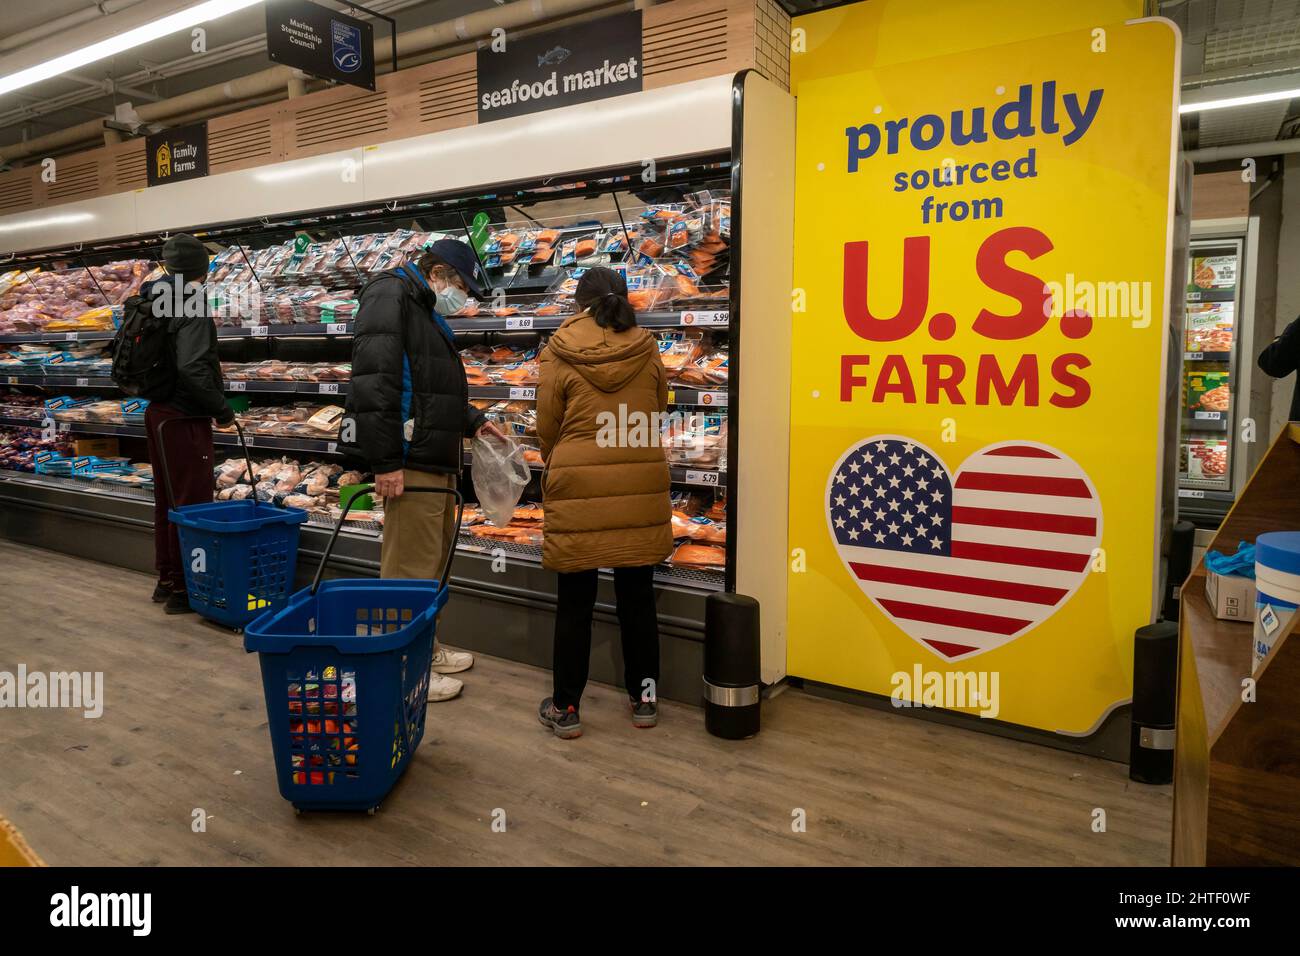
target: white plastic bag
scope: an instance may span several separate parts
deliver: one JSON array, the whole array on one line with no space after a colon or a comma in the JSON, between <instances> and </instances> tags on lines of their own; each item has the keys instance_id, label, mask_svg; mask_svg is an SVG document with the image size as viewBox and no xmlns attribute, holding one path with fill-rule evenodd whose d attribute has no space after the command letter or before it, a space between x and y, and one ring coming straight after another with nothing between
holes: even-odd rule
<instances>
[{"instance_id":1,"label":"white plastic bag","mask_svg":"<svg viewBox=\"0 0 1300 956\"><path fill-rule=\"evenodd\" d=\"M495 527L506 527L532 474L524 458L524 448L510 438L502 438L486 433L472 439L472 475L474 490L484 514Z\"/></svg>"}]
</instances>

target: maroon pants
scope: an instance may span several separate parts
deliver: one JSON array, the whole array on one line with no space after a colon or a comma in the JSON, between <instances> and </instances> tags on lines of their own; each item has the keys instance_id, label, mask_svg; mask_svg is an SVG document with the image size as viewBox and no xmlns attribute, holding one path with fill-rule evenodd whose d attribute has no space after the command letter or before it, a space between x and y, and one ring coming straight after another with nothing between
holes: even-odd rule
<instances>
[{"instance_id":1,"label":"maroon pants","mask_svg":"<svg viewBox=\"0 0 1300 956\"><path fill-rule=\"evenodd\" d=\"M151 402L145 416L149 459L154 471L154 516L155 562L160 582L177 589L185 589L184 568L177 531L168 519L168 507L213 501L213 466L214 457L211 419L193 419L175 407ZM160 442L165 440L166 467L174 500L169 502ZM159 430L163 422L175 422L167 425L160 439Z\"/></svg>"}]
</instances>

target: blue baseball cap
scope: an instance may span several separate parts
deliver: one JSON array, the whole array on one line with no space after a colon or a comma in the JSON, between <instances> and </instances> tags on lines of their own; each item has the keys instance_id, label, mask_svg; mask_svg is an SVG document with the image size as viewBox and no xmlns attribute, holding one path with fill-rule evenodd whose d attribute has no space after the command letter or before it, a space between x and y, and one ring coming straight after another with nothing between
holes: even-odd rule
<instances>
[{"instance_id":1,"label":"blue baseball cap","mask_svg":"<svg viewBox=\"0 0 1300 956\"><path fill-rule=\"evenodd\" d=\"M423 248L435 255L458 273L465 282L469 293L481 301L486 297L486 277L474 251L467 243L455 239L443 238L428 244Z\"/></svg>"}]
</instances>

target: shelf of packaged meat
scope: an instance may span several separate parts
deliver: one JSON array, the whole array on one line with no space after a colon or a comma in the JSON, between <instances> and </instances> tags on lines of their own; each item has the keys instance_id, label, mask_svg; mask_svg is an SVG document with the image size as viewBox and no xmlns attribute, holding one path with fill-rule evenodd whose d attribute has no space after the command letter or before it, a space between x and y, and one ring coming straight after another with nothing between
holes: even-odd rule
<instances>
[{"instance_id":1,"label":"shelf of packaged meat","mask_svg":"<svg viewBox=\"0 0 1300 956\"><path fill-rule=\"evenodd\" d=\"M327 532L339 518L338 494L341 486L360 483L364 476L327 462L301 463L285 459L259 459L254 455L255 486L238 482L246 467L240 458L225 459L214 471L215 497L219 500L238 500L255 496L262 500L309 511L308 525ZM44 440L33 431L29 440L15 442L11 433L0 432L0 480L94 495L152 505L154 490L151 471L146 463L121 464L120 473L72 472L84 462L98 459L63 457L42 462L42 455L69 453L66 435ZM726 530L724 507L715 502L706 508L699 496L687 491L675 496L673 524L676 539L672 556L656 573L657 581L714 591L722 588ZM465 521L458 545L460 551L521 559L540 566L543 507L532 503L519 506L504 529L493 527L474 504L466 506ZM382 536L382 511L350 511L342 533L377 543Z\"/></svg>"},{"instance_id":2,"label":"shelf of packaged meat","mask_svg":"<svg viewBox=\"0 0 1300 956\"><path fill-rule=\"evenodd\" d=\"M339 455L337 441L274 435L252 434L245 431L245 443L251 448L303 452L328 455ZM78 435L132 437L145 438L144 424L101 422L70 422L56 421L56 427L58 434L71 437ZM726 469L703 464L694 467L684 464L670 465L670 477L674 483L713 488L725 486ZM31 417L23 417L12 414L0 414L0 426L15 427L40 428L43 420L40 416L40 411L37 407ZM214 444L221 447L238 446L238 439L234 432L213 431ZM529 464L536 473L541 471L540 460ZM466 465L472 465L472 455L467 451L464 459ZM711 448L720 443L711 443Z\"/></svg>"}]
</instances>

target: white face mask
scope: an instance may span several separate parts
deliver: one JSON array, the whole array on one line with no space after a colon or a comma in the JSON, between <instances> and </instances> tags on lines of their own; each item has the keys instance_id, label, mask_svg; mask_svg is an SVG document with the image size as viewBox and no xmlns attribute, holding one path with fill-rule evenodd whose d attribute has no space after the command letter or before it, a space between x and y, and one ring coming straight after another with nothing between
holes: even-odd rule
<instances>
[{"instance_id":1,"label":"white face mask","mask_svg":"<svg viewBox=\"0 0 1300 956\"><path fill-rule=\"evenodd\" d=\"M468 297L466 292L453 285L449 285L443 290L435 294L435 307L438 313L444 316L453 315L465 307Z\"/></svg>"}]
</instances>

